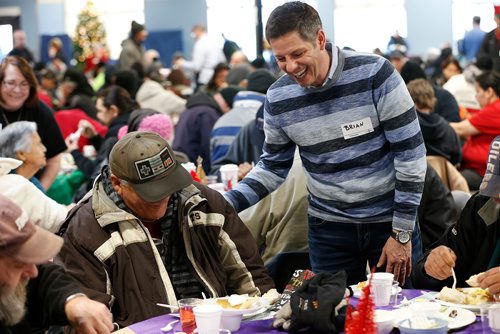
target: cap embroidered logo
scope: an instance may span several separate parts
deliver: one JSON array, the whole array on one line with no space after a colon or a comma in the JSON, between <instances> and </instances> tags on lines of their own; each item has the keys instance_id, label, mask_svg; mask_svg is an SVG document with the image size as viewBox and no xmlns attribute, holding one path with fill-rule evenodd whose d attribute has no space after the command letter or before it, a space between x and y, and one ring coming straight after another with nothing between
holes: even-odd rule
<instances>
[{"instance_id":1,"label":"cap embroidered logo","mask_svg":"<svg viewBox=\"0 0 500 334\"><path fill-rule=\"evenodd\" d=\"M136 169L140 179L143 180L162 174L174 165L174 161L170 155L167 146L161 152L150 158L145 159L135 162Z\"/></svg>"}]
</instances>

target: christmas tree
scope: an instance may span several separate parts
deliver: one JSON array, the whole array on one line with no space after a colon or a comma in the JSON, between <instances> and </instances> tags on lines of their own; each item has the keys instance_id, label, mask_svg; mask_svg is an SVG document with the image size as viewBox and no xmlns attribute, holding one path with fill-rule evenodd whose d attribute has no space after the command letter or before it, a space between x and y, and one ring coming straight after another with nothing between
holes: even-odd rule
<instances>
[{"instance_id":1,"label":"christmas tree","mask_svg":"<svg viewBox=\"0 0 500 334\"><path fill-rule=\"evenodd\" d=\"M84 69L89 70L88 64L95 65L104 57L106 62L108 53L106 43L106 34L104 26L99 20L98 13L92 0L88 0L78 16L78 21L75 34L73 41L74 51L74 57L77 61L80 68L83 68L83 64L86 64Z\"/></svg>"}]
</instances>

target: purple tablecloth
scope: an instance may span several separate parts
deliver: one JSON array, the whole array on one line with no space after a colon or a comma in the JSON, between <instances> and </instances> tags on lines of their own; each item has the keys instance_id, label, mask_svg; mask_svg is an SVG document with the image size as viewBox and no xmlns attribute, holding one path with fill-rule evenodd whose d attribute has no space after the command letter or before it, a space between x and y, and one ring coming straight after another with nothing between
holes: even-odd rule
<instances>
[{"instance_id":1,"label":"purple tablecloth","mask_svg":"<svg viewBox=\"0 0 500 334\"><path fill-rule=\"evenodd\" d=\"M156 317L130 326L129 328L138 334L156 334L161 333L160 328L164 326L171 321L176 320L176 318L167 314L167 315ZM240 330L233 332L238 334L249 333L247 334L256 333L282 333L284 332L271 328L272 319L265 320L247 321L242 322ZM462 329L454 331L454 333L493 333L489 328L485 328L483 332L483 326L479 317L477 317L476 322ZM420 296L421 294L420 290L403 290L403 296L410 299ZM177 323L172 332L181 331L180 323ZM398 331L394 329L393 333L398 333ZM353 298L353 304L357 303ZM390 309L391 307L385 308Z\"/></svg>"}]
</instances>

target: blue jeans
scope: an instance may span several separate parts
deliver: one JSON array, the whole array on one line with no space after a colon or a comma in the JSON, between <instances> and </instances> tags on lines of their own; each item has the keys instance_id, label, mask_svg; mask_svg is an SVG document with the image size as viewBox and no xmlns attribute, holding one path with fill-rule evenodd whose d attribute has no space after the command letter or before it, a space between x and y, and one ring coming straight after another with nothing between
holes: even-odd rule
<instances>
[{"instance_id":1,"label":"blue jeans","mask_svg":"<svg viewBox=\"0 0 500 334\"><path fill-rule=\"evenodd\" d=\"M345 270L347 274L347 284L350 285L366 280L366 266L368 261L370 269L378 263L382 250L389 237L392 230L392 223L343 223L326 221L317 217L308 216L309 226L309 248L310 260L312 268L315 273L324 272L336 272L341 270ZM412 264L422 257L422 251L420 231L417 221L412 236ZM410 280L407 278L405 288ZM385 270L385 268L379 268L379 270Z\"/></svg>"}]
</instances>

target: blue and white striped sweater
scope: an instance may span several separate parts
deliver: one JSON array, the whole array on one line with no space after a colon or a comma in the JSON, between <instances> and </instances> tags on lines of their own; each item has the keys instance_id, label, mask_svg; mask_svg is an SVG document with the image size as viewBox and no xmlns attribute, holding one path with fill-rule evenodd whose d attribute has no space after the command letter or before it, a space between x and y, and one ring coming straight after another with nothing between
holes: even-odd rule
<instances>
[{"instance_id":1,"label":"blue and white striped sweater","mask_svg":"<svg viewBox=\"0 0 500 334\"><path fill-rule=\"evenodd\" d=\"M215 161L225 156L230 146L241 129L244 126L254 119L258 110L261 106L265 99L265 94L251 91L241 91L236 94L233 103L233 107L230 111L219 118L214 125L211 134L210 147L211 157L211 161Z\"/></svg>"},{"instance_id":2,"label":"blue and white striped sweater","mask_svg":"<svg viewBox=\"0 0 500 334\"><path fill-rule=\"evenodd\" d=\"M264 114L266 139L263 156L254 170L232 191L226 194L226 198L240 211L253 204L280 185L286 177L293 160L295 145L298 146L308 182L310 214L329 221L350 222L383 222L392 221L395 229L412 230L421 196L426 169L425 148L414 106L402 79L387 60L377 56L333 49L333 64L338 64L329 80L320 88L302 88L286 75L279 79L268 91ZM341 126L369 117L374 131L345 140Z\"/></svg>"}]
</instances>

